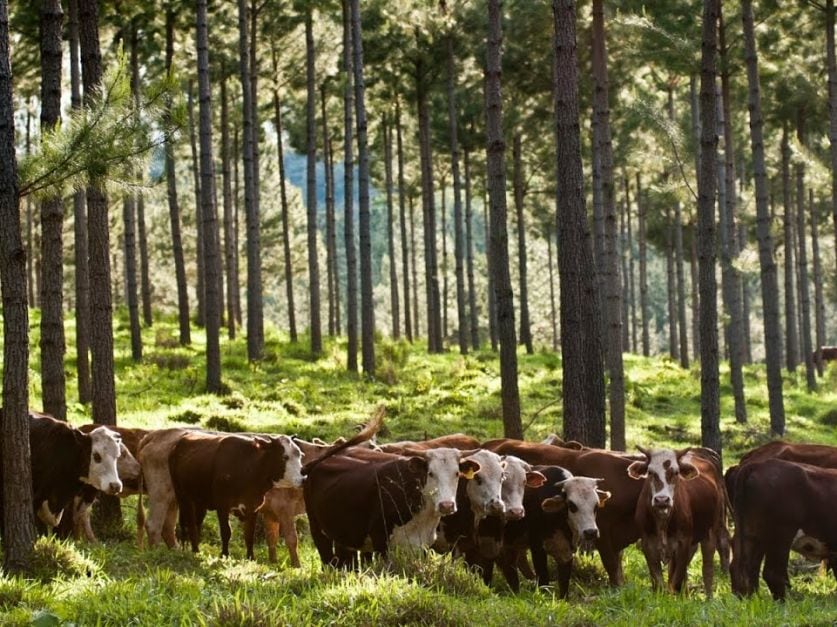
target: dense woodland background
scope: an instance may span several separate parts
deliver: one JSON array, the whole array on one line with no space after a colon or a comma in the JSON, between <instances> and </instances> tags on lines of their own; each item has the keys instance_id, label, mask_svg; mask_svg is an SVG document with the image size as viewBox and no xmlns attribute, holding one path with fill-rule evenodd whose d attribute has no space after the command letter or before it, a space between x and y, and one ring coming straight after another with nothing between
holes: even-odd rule
<instances>
[{"instance_id":1,"label":"dense woodland background","mask_svg":"<svg viewBox=\"0 0 837 627\"><path fill-rule=\"evenodd\" d=\"M205 355L201 391L225 395L234 376L222 367L242 334L250 366L278 356L270 337L291 341L309 359L334 356L341 367L379 381L394 377L392 351L404 341L426 346L429 353L499 351L503 431L508 437L523 435L517 353L561 351L562 376L549 393L562 404L560 431L591 446L626 447L626 402L636 390L622 355L665 356L686 370L699 361L701 442L721 451L721 382L738 423L747 423L747 395L768 393L769 434L785 434L784 387L801 377L812 392L825 374L818 347L836 343L837 91L833 0L789 2L582 2L357 1L124 2L107 0L45 0L0 7L0 44L10 37L10 51L0 48L0 132L6 154L0 184L3 199L4 458L9 465L16 447L12 415L23 421L30 387L54 416L89 415L96 422L114 425L124 404L114 372L128 356L114 350L114 308L127 316L131 362L148 360L148 329L178 319L176 341ZM39 326L31 374L26 364L30 322ZM746 386L742 368L762 361L759 377ZM6 549L9 568L27 560Z\"/></svg>"}]
</instances>

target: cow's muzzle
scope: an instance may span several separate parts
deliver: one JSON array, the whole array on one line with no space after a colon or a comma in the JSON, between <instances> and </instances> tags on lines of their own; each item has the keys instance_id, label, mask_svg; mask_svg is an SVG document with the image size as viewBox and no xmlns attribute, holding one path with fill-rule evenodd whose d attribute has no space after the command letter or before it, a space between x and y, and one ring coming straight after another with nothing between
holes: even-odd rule
<instances>
[{"instance_id":1,"label":"cow's muzzle","mask_svg":"<svg viewBox=\"0 0 837 627\"><path fill-rule=\"evenodd\" d=\"M654 496L652 504L655 509L661 513L667 513L671 508L671 498L668 496Z\"/></svg>"},{"instance_id":2,"label":"cow's muzzle","mask_svg":"<svg viewBox=\"0 0 837 627\"><path fill-rule=\"evenodd\" d=\"M517 508L511 508L506 510L505 514L506 520L514 521L522 519L525 515L525 510L521 507Z\"/></svg>"},{"instance_id":3,"label":"cow's muzzle","mask_svg":"<svg viewBox=\"0 0 837 627\"><path fill-rule=\"evenodd\" d=\"M505 512L505 506L501 500L493 499L488 504L487 511L489 515L503 515Z\"/></svg>"},{"instance_id":4,"label":"cow's muzzle","mask_svg":"<svg viewBox=\"0 0 837 627\"><path fill-rule=\"evenodd\" d=\"M457 510L455 501L443 501L438 504L438 512L443 516L454 514Z\"/></svg>"},{"instance_id":5,"label":"cow's muzzle","mask_svg":"<svg viewBox=\"0 0 837 627\"><path fill-rule=\"evenodd\" d=\"M114 482L110 482L105 492L110 495L118 495L122 490L122 484L119 480Z\"/></svg>"}]
</instances>

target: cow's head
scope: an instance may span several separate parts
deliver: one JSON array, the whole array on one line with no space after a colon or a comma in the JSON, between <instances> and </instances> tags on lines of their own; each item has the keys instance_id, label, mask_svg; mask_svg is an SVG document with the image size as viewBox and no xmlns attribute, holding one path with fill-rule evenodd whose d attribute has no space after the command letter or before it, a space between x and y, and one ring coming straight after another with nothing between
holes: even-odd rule
<instances>
[{"instance_id":1,"label":"cow's head","mask_svg":"<svg viewBox=\"0 0 837 627\"><path fill-rule=\"evenodd\" d=\"M117 461L120 457L122 450L122 444L120 435L104 426L93 430L81 438L90 440L90 454L87 472L85 476L80 477L81 481L90 485L98 490L111 495L120 494L122 486L117 467Z\"/></svg>"},{"instance_id":2,"label":"cow's head","mask_svg":"<svg viewBox=\"0 0 837 627\"><path fill-rule=\"evenodd\" d=\"M612 493L599 489L598 485L603 479L583 477L571 477L553 484L559 491L557 495L543 500L541 504L543 510L548 513L557 513L566 508L569 526L573 535L573 545L585 548L599 538L599 531L596 521L596 513L598 508L603 507Z\"/></svg>"},{"instance_id":3,"label":"cow's head","mask_svg":"<svg viewBox=\"0 0 837 627\"><path fill-rule=\"evenodd\" d=\"M544 484L547 478L539 471L533 471L530 465L518 457L508 455L501 458L505 466L505 472L501 490L502 498L505 509L505 516L507 520L518 520L524 517L525 513L523 502L526 487L537 488Z\"/></svg>"},{"instance_id":4,"label":"cow's head","mask_svg":"<svg viewBox=\"0 0 837 627\"><path fill-rule=\"evenodd\" d=\"M691 480L699 476L699 470L689 462L683 459L690 449L688 448L677 451L669 449L654 449L648 450L638 447L641 453L645 456L645 460L633 462L627 469L628 475L632 478L638 480L644 479L649 489L650 499L650 505L655 515L662 517L669 516L674 505L675 491L680 480Z\"/></svg>"},{"instance_id":5,"label":"cow's head","mask_svg":"<svg viewBox=\"0 0 837 627\"><path fill-rule=\"evenodd\" d=\"M471 480L467 481L466 492L474 515L477 522L486 516L493 515L501 516L505 514L505 507L502 494L502 488L506 465L498 454L482 449L478 449L474 451L463 452L463 455L476 461L480 467L480 472Z\"/></svg>"},{"instance_id":6,"label":"cow's head","mask_svg":"<svg viewBox=\"0 0 837 627\"><path fill-rule=\"evenodd\" d=\"M138 461L133 455L124 443L120 443L120 455L117 461L117 471L119 476L122 481L137 481L141 473L141 467Z\"/></svg>"},{"instance_id":7,"label":"cow's head","mask_svg":"<svg viewBox=\"0 0 837 627\"><path fill-rule=\"evenodd\" d=\"M303 452L290 436L280 435L268 438L256 437L256 446L266 445L276 452L281 464L281 471L271 478L274 487L281 488L300 488L303 482L302 465Z\"/></svg>"},{"instance_id":8,"label":"cow's head","mask_svg":"<svg viewBox=\"0 0 837 627\"><path fill-rule=\"evenodd\" d=\"M436 514L443 516L454 514L457 510L456 497L458 482L461 476L464 480L472 481L481 471L481 464L474 459L463 454L458 450L450 448L444 448L425 450L408 448L403 452L415 459L422 461L426 467L426 478L422 491L425 503L431 503Z\"/></svg>"}]
</instances>

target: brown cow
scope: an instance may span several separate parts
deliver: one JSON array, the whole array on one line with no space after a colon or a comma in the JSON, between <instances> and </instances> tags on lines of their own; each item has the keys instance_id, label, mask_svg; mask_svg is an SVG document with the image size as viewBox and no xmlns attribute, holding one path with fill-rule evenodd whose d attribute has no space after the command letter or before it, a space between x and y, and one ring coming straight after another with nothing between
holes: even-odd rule
<instances>
[{"instance_id":1,"label":"brown cow","mask_svg":"<svg viewBox=\"0 0 837 627\"><path fill-rule=\"evenodd\" d=\"M478 440L472 437L462 433L457 433L438 437L421 441L403 441L384 444L378 444L379 448L386 452L402 454L405 448L412 450L421 449L452 448L460 450L472 450L480 448L480 444Z\"/></svg>"},{"instance_id":2,"label":"brown cow","mask_svg":"<svg viewBox=\"0 0 837 627\"><path fill-rule=\"evenodd\" d=\"M661 563L668 563L670 589L675 592L681 592L686 578L688 565L699 543L702 553L704 587L707 597L712 597L714 572L713 557L726 525L726 501L724 484L716 463L697 455L689 454L690 450L653 449L649 450L639 448L647 459L632 463L626 472L633 479L642 480L642 489L636 509L635 520L641 531L641 544L649 570L654 590L661 590L663 583Z\"/></svg>"},{"instance_id":3,"label":"brown cow","mask_svg":"<svg viewBox=\"0 0 837 627\"><path fill-rule=\"evenodd\" d=\"M790 549L801 531L807 537L816 538L821 545L820 558L828 558L833 572L837 578L837 511L834 506L837 501L837 470L824 468L778 459L769 459L743 465L735 480L735 519L734 556L731 569L732 591L739 596L749 596L757 590L760 566L764 559L763 577L774 599L784 600L789 582L787 570Z\"/></svg>"}]
</instances>

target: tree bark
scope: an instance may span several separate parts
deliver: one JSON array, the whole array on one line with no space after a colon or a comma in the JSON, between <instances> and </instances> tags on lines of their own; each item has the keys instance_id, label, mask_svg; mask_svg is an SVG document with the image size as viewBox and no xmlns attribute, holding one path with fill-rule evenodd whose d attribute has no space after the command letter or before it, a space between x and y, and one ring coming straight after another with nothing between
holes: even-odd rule
<instances>
[{"instance_id":1,"label":"tree bark","mask_svg":"<svg viewBox=\"0 0 837 627\"><path fill-rule=\"evenodd\" d=\"M605 394L599 316L597 305L592 243L585 205L579 123L578 84L575 1L571 0L553 0L555 61L554 72L555 88L557 203L559 270L561 298L561 331L564 413L564 434L566 438L578 440L589 446L605 447Z\"/></svg>"},{"instance_id":2,"label":"tree bark","mask_svg":"<svg viewBox=\"0 0 837 627\"><path fill-rule=\"evenodd\" d=\"M247 267L247 354L250 361L262 359L264 348L263 300L261 274L260 221L257 195L257 184L254 156L258 131L255 127L252 78L252 70L250 60L250 36L247 19L247 0L238 0L239 52L239 71L242 94L244 194L246 233Z\"/></svg>"},{"instance_id":3,"label":"tree bark","mask_svg":"<svg viewBox=\"0 0 837 627\"><path fill-rule=\"evenodd\" d=\"M253 354L261 358L264 351L264 311L261 257L260 156L261 127L259 115L258 81L259 77L258 32L258 24L259 10L267 3L251 0L249 13L250 23L248 52L249 56L249 81L251 94L252 148L252 172L253 180L252 199L252 214L247 223L248 286L248 353L251 333L253 336ZM252 263L254 272L249 274ZM252 316L252 329L249 325Z\"/></svg>"},{"instance_id":4,"label":"tree bark","mask_svg":"<svg viewBox=\"0 0 837 627\"><path fill-rule=\"evenodd\" d=\"M697 242L697 232L696 225L690 223L691 234L690 257L690 274L691 296L692 324L693 348L692 347L693 354L696 360L700 358L700 317L698 263Z\"/></svg>"},{"instance_id":5,"label":"tree bark","mask_svg":"<svg viewBox=\"0 0 837 627\"><path fill-rule=\"evenodd\" d=\"M557 322L557 313L554 283L554 271L553 267L554 263L553 252L553 233L548 228L544 238L547 240L548 254L549 288L550 300L550 317L552 336L552 351L557 352L559 348L559 340Z\"/></svg>"},{"instance_id":6,"label":"tree bark","mask_svg":"<svg viewBox=\"0 0 837 627\"><path fill-rule=\"evenodd\" d=\"M473 222L471 177L470 162L470 151L466 148L463 153L465 200L465 244L466 256L469 324L471 348L478 351L480 347L478 313L477 310L475 285L474 260Z\"/></svg>"},{"instance_id":7,"label":"tree bark","mask_svg":"<svg viewBox=\"0 0 837 627\"><path fill-rule=\"evenodd\" d=\"M418 289L416 254L415 221L414 208L414 197L411 193L409 197L410 238L411 269L412 273L413 297L413 305L414 337L420 337L420 318L418 314L419 310Z\"/></svg>"},{"instance_id":8,"label":"tree bark","mask_svg":"<svg viewBox=\"0 0 837 627\"><path fill-rule=\"evenodd\" d=\"M35 217L33 207L33 203L31 197L27 196L25 205L26 217L26 252L28 302L35 308L37 304L35 262L37 256L35 246ZM27 157L31 154L31 137L32 115L28 105L26 108L26 124L25 153ZM78 38L78 26L76 20L76 42ZM79 97L79 107L80 105L80 95Z\"/></svg>"},{"instance_id":9,"label":"tree bark","mask_svg":"<svg viewBox=\"0 0 837 627\"><path fill-rule=\"evenodd\" d=\"M813 194L813 189L809 189L809 206L811 229L814 294L815 302L814 306L815 318L815 344L813 354L817 373L821 378L824 373L824 366L822 356L822 348L825 343L825 306L823 286L823 271L821 265L819 242L818 224L819 220L818 215L819 210L814 201Z\"/></svg>"},{"instance_id":10,"label":"tree bark","mask_svg":"<svg viewBox=\"0 0 837 627\"><path fill-rule=\"evenodd\" d=\"M717 0L704 0L702 38L700 96L701 126L701 165L698 180L698 242L700 294L701 370L701 444L721 454L722 446L720 427L720 403L717 322L717 285L715 273L715 227L716 157L717 146L715 101L718 7Z\"/></svg>"},{"instance_id":11,"label":"tree bark","mask_svg":"<svg viewBox=\"0 0 837 627\"><path fill-rule=\"evenodd\" d=\"M78 390L79 402L86 405L92 398L90 375L89 337L90 331L89 285L86 202L85 190L76 190L73 195L74 213L75 311ZM78 0L68 0L70 54L71 98L72 108L77 109L82 106L81 95L81 70L79 61L79 41Z\"/></svg>"},{"instance_id":12,"label":"tree bark","mask_svg":"<svg viewBox=\"0 0 837 627\"><path fill-rule=\"evenodd\" d=\"M219 253L217 221L213 190L214 168L212 137L212 120L208 41L207 0L197 0L196 37L199 91L200 138L201 207L202 211L204 240L205 301L206 335L207 340L206 351L206 390L211 393L221 393L221 368L219 338L221 313L220 284L220 257Z\"/></svg>"},{"instance_id":13,"label":"tree bark","mask_svg":"<svg viewBox=\"0 0 837 627\"><path fill-rule=\"evenodd\" d=\"M748 365L753 363L750 319L751 315L750 296L750 281L748 276L741 274L742 320L742 325L743 347L744 352L742 365ZM747 225L739 221L738 230L738 246L739 252L747 247Z\"/></svg>"},{"instance_id":14,"label":"tree bark","mask_svg":"<svg viewBox=\"0 0 837 627\"><path fill-rule=\"evenodd\" d=\"M43 410L60 420L66 420L65 375L64 370L65 342L63 312L63 244L62 239L64 208L63 198L59 195L41 200L41 258L42 262L40 339ZM63 14L60 0L43 0L40 11L41 105L41 134L43 138L59 124L61 115L62 48Z\"/></svg>"},{"instance_id":15,"label":"tree bark","mask_svg":"<svg viewBox=\"0 0 837 627\"><path fill-rule=\"evenodd\" d=\"M786 350L785 349L786 366L789 371L795 372L799 359L798 330L798 323L796 311L796 302L794 252L793 221L791 202L790 175L790 151L787 124L783 129L781 149L782 157L783 226L785 262L784 266Z\"/></svg>"},{"instance_id":16,"label":"tree bark","mask_svg":"<svg viewBox=\"0 0 837 627\"><path fill-rule=\"evenodd\" d=\"M327 259L326 263L327 273L328 319L328 336L333 337L336 331L336 311L338 277L336 270L336 249L334 193L333 171L331 167L331 148L327 114L326 82L320 86L321 106L321 117L323 136L323 157L325 177L326 207L326 245Z\"/></svg>"},{"instance_id":17,"label":"tree bark","mask_svg":"<svg viewBox=\"0 0 837 627\"><path fill-rule=\"evenodd\" d=\"M406 198L405 171L400 104L400 100L396 98L396 117L395 115L398 168L398 188L401 241L402 268L404 299L404 310L405 332L408 341L413 342L413 326L411 321L409 264L409 256L406 211Z\"/></svg>"},{"instance_id":18,"label":"tree bark","mask_svg":"<svg viewBox=\"0 0 837 627\"><path fill-rule=\"evenodd\" d=\"M136 253L135 198L132 193L127 193L123 199L124 247L125 252L126 296L130 325L132 360L137 363L142 361L142 345L137 278Z\"/></svg>"},{"instance_id":19,"label":"tree bark","mask_svg":"<svg viewBox=\"0 0 837 627\"><path fill-rule=\"evenodd\" d=\"M241 301L240 278L240 256L238 243L240 242L240 220L239 216L240 202L240 198L239 155L243 155L243 148L239 139L239 129L237 121L234 121L233 130L233 146L232 144L233 165L233 239L236 244L234 247L234 271L236 279L234 296L235 302L236 321L240 328L243 321Z\"/></svg>"},{"instance_id":20,"label":"tree bark","mask_svg":"<svg viewBox=\"0 0 837 627\"><path fill-rule=\"evenodd\" d=\"M486 254L487 288L488 293L487 298L489 336L492 350L496 352L498 348L497 312L494 282L494 275L492 269L492 255L490 250L491 232L490 222L488 214L488 188L487 181L484 181L485 198L483 204L483 214L486 246L485 247Z\"/></svg>"},{"instance_id":21,"label":"tree bark","mask_svg":"<svg viewBox=\"0 0 837 627\"><path fill-rule=\"evenodd\" d=\"M676 282L674 234L675 230L674 220L670 206L666 206L666 249L667 311L669 338L669 355L674 360L679 360L679 339L677 327Z\"/></svg>"},{"instance_id":22,"label":"tree bark","mask_svg":"<svg viewBox=\"0 0 837 627\"><path fill-rule=\"evenodd\" d=\"M232 180L230 162L231 153L229 133L229 110L227 83L227 75L221 79L220 91L221 105L221 142L223 217L224 249L225 272L227 289L227 310L226 321L229 340L235 339L236 334L235 287L237 280L235 269L235 250L233 216Z\"/></svg>"},{"instance_id":23,"label":"tree bark","mask_svg":"<svg viewBox=\"0 0 837 627\"><path fill-rule=\"evenodd\" d=\"M796 164L797 192L797 218L796 229L798 244L799 291L800 295L799 301L801 317L801 339L800 346L802 360L805 364L807 390L814 391L817 387L811 332L811 312L806 239L806 226L804 166L801 162ZM804 107L800 107L798 111L797 138L801 146L805 146L805 114Z\"/></svg>"},{"instance_id":24,"label":"tree bark","mask_svg":"<svg viewBox=\"0 0 837 627\"><path fill-rule=\"evenodd\" d=\"M527 257L526 226L524 211L524 188L522 158L522 138L519 130L513 137L513 186L515 210L517 225L518 247L518 265L520 306L520 343L526 347L526 352L531 355L534 351L533 346L528 301L528 280Z\"/></svg>"},{"instance_id":25,"label":"tree bark","mask_svg":"<svg viewBox=\"0 0 837 627\"><path fill-rule=\"evenodd\" d=\"M447 179L443 174L440 181L441 201L441 228L442 264L441 268L442 282L442 298L441 302L442 332L441 336L443 342L449 337L448 326L448 272L447 225Z\"/></svg>"},{"instance_id":26,"label":"tree bark","mask_svg":"<svg viewBox=\"0 0 837 627\"><path fill-rule=\"evenodd\" d=\"M353 196L354 176L354 158L352 149L353 133L354 97L353 93L352 32L350 0L342 0L343 34L344 108L344 239L346 251L346 279L347 303L346 310L348 342L347 357L347 369L354 372L358 370L357 356L358 348L357 307L357 251L354 234Z\"/></svg>"},{"instance_id":27,"label":"tree bark","mask_svg":"<svg viewBox=\"0 0 837 627\"><path fill-rule=\"evenodd\" d=\"M2 445L2 492L4 505L1 526L4 558L3 567L7 574L26 574L30 571L35 535L32 496L32 480L29 443L29 417L28 377L29 363L26 256L21 236L14 130L14 111L9 39L8 7L6 0L0 0L0 284L2 288L3 322L3 374Z\"/></svg>"},{"instance_id":28,"label":"tree bark","mask_svg":"<svg viewBox=\"0 0 837 627\"><path fill-rule=\"evenodd\" d=\"M679 343L679 354L681 367L689 368L689 357L688 328L686 316L686 285L684 267L684 257L682 211L681 204L678 200L675 204L674 219L675 245L675 264L677 284L677 308Z\"/></svg>"},{"instance_id":29,"label":"tree bark","mask_svg":"<svg viewBox=\"0 0 837 627\"><path fill-rule=\"evenodd\" d=\"M392 148L392 131L387 114L384 114L382 122L382 130L387 210L387 239L389 262L390 293L392 325L391 333L394 339L400 338L400 315L395 242L394 208L393 195Z\"/></svg>"},{"instance_id":30,"label":"tree bark","mask_svg":"<svg viewBox=\"0 0 837 627\"><path fill-rule=\"evenodd\" d=\"M630 336L629 301L629 285L627 252L627 228L626 224L627 204L623 199L619 206L619 251L621 298L621 344L624 352L631 352Z\"/></svg>"},{"instance_id":31,"label":"tree bark","mask_svg":"<svg viewBox=\"0 0 837 627\"><path fill-rule=\"evenodd\" d=\"M639 351L636 303L636 296L633 225L631 211L629 178L623 169L623 177L625 190L626 206L627 239L628 271L628 280L629 284L628 295L630 311L630 330L631 340L630 345L633 352L636 353ZM639 199L637 195L637 203L639 203Z\"/></svg>"},{"instance_id":32,"label":"tree bark","mask_svg":"<svg viewBox=\"0 0 837 627\"><path fill-rule=\"evenodd\" d=\"M205 327L205 275L203 245L203 224L201 208L201 181L199 167L199 158L194 110L193 83L190 79L188 86L188 122L193 174L196 215L195 225L196 231L196 285L197 311L196 324L200 327Z\"/></svg>"},{"instance_id":33,"label":"tree bark","mask_svg":"<svg viewBox=\"0 0 837 627\"><path fill-rule=\"evenodd\" d=\"M320 287L318 246L316 168L316 87L315 52L313 34L313 9L309 6L306 11L305 21L307 95L306 115L307 125L306 207L307 211L307 238L309 281L309 328L312 354L317 358L322 353Z\"/></svg>"},{"instance_id":34,"label":"tree bark","mask_svg":"<svg viewBox=\"0 0 837 627\"><path fill-rule=\"evenodd\" d=\"M501 55L502 37L501 0L488 0L488 13L487 61L485 70L487 163L488 189L490 200L491 228L490 233L491 264L490 271L494 276L494 285L497 307L498 332L500 344L500 366L504 432L505 437L522 439L523 435L520 412L513 296L509 267L506 196L505 151L506 146L503 135L503 122L501 80L502 66Z\"/></svg>"},{"instance_id":35,"label":"tree bark","mask_svg":"<svg viewBox=\"0 0 837 627\"><path fill-rule=\"evenodd\" d=\"M638 213L639 284L640 296L640 311L642 327L641 335L643 356L648 357L650 352L649 316L648 303L647 260L646 225L646 203L642 195L641 178L640 171L636 172L636 184L637 190L636 194Z\"/></svg>"},{"instance_id":36,"label":"tree bark","mask_svg":"<svg viewBox=\"0 0 837 627\"><path fill-rule=\"evenodd\" d=\"M835 13L834 0L826 0L826 50L827 58L828 92L829 130L831 169L831 206L834 228L835 249L837 249L837 56L835 52L835 40L834 36L835 24Z\"/></svg>"},{"instance_id":37,"label":"tree bark","mask_svg":"<svg viewBox=\"0 0 837 627\"><path fill-rule=\"evenodd\" d=\"M785 420L782 387L781 364L781 340L777 270L773 256L774 248L771 232L771 220L768 202L768 193L764 151L763 120L761 105L757 51L755 38L752 0L742 0L742 16L748 84L748 102L751 142L756 195L757 227L763 306L767 377L771 430L772 434L783 435L785 430Z\"/></svg>"}]
</instances>

